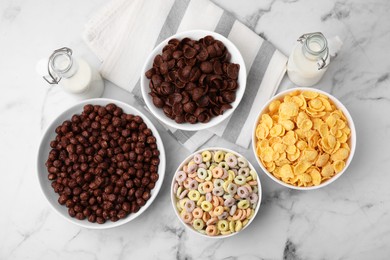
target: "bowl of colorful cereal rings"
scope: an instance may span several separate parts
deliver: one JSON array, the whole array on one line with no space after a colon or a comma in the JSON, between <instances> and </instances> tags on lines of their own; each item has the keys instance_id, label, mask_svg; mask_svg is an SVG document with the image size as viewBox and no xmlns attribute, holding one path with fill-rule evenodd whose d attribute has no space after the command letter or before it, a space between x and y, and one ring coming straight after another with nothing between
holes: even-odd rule
<instances>
[{"instance_id":1,"label":"bowl of colorful cereal rings","mask_svg":"<svg viewBox=\"0 0 390 260\"><path fill-rule=\"evenodd\" d=\"M183 161L178 168L172 181L171 190L171 199L174 210L181 223L194 232L202 236L213 238L222 238L232 236L245 229L252 221L256 215L259 209L261 200L261 183L254 168L250 162L238 153L228 149L222 148L207 148L198 151L192 154Z\"/></svg>"},{"instance_id":2,"label":"bowl of colorful cereal rings","mask_svg":"<svg viewBox=\"0 0 390 260\"><path fill-rule=\"evenodd\" d=\"M345 106L335 97L321 90L310 88L293 88L282 92L275 96L264 105L257 118L254 125L252 140L252 147L258 162L264 172L277 183L290 188L300 190L311 190L323 187L333 182L343 174L351 163L356 148L356 132L353 120Z\"/></svg>"}]
</instances>

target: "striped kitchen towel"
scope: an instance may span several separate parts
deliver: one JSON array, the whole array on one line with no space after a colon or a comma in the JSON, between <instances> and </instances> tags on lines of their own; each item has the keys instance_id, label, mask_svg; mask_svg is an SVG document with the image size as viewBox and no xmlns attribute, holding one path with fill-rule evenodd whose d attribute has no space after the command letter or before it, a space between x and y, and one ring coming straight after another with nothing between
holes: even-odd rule
<instances>
[{"instance_id":1,"label":"striped kitchen towel","mask_svg":"<svg viewBox=\"0 0 390 260\"><path fill-rule=\"evenodd\" d=\"M143 103L140 88L140 76L143 64L149 54L157 44L176 33L189 30L200 29L214 31L226 37L234 43L240 51L244 59L248 73L246 91L239 105L231 116L220 124L210 129L194 132L178 130L165 126L178 141L191 151L195 150L215 134L229 141L248 148L251 140L251 133L255 118L260 109L267 100L274 95L285 73L287 58L271 44L262 38L236 19L233 15L207 0L113 0L95 14L87 24L84 36L86 43L102 62L101 71L103 77L130 92Z\"/></svg>"}]
</instances>

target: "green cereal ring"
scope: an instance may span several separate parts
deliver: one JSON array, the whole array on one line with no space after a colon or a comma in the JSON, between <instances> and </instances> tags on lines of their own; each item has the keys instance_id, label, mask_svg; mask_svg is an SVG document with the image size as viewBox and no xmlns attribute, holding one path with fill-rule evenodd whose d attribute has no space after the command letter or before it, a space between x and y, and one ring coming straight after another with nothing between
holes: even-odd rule
<instances>
[{"instance_id":1,"label":"green cereal ring","mask_svg":"<svg viewBox=\"0 0 390 260\"><path fill-rule=\"evenodd\" d=\"M223 187L224 181L221 179L215 179L213 183L214 185L214 187Z\"/></svg>"},{"instance_id":2,"label":"green cereal ring","mask_svg":"<svg viewBox=\"0 0 390 260\"><path fill-rule=\"evenodd\" d=\"M231 194L224 194L223 197L225 200L229 199L233 197Z\"/></svg>"},{"instance_id":3,"label":"green cereal ring","mask_svg":"<svg viewBox=\"0 0 390 260\"><path fill-rule=\"evenodd\" d=\"M208 212L213 208L211 207L213 207L211 203L207 201L203 201L201 204L201 207L203 211Z\"/></svg>"},{"instance_id":4,"label":"green cereal ring","mask_svg":"<svg viewBox=\"0 0 390 260\"><path fill-rule=\"evenodd\" d=\"M200 192L196 190L190 190L188 194L189 199L194 200L192 201L196 201L199 200L200 196Z\"/></svg>"},{"instance_id":5,"label":"green cereal ring","mask_svg":"<svg viewBox=\"0 0 390 260\"><path fill-rule=\"evenodd\" d=\"M234 182L239 185L244 185L246 182L246 177L242 175L239 175L234 178Z\"/></svg>"},{"instance_id":6,"label":"green cereal ring","mask_svg":"<svg viewBox=\"0 0 390 260\"><path fill-rule=\"evenodd\" d=\"M238 157L237 162L238 160L238 166L242 168L243 167L248 167L248 163L247 160L241 157Z\"/></svg>"},{"instance_id":7,"label":"green cereal ring","mask_svg":"<svg viewBox=\"0 0 390 260\"><path fill-rule=\"evenodd\" d=\"M203 195L203 194L207 194L206 193L203 188L203 183L199 183L198 188L199 193Z\"/></svg>"},{"instance_id":8,"label":"green cereal ring","mask_svg":"<svg viewBox=\"0 0 390 260\"><path fill-rule=\"evenodd\" d=\"M257 179L257 174L254 170L250 170L250 176L252 176L252 179L255 180Z\"/></svg>"},{"instance_id":9,"label":"green cereal ring","mask_svg":"<svg viewBox=\"0 0 390 260\"><path fill-rule=\"evenodd\" d=\"M205 151L201 153L203 161L204 162L208 162L210 161L212 156L210 151Z\"/></svg>"},{"instance_id":10,"label":"green cereal ring","mask_svg":"<svg viewBox=\"0 0 390 260\"><path fill-rule=\"evenodd\" d=\"M195 219L193 222L193 226L195 230L202 230L204 226L204 223L202 219Z\"/></svg>"},{"instance_id":11,"label":"green cereal ring","mask_svg":"<svg viewBox=\"0 0 390 260\"><path fill-rule=\"evenodd\" d=\"M239 209L247 209L250 205L249 201L245 199L240 201L239 201L237 205Z\"/></svg>"},{"instance_id":12,"label":"green cereal ring","mask_svg":"<svg viewBox=\"0 0 390 260\"><path fill-rule=\"evenodd\" d=\"M197 176L201 179L205 179L208 175L207 170L203 168L198 168L197 172Z\"/></svg>"},{"instance_id":13,"label":"green cereal ring","mask_svg":"<svg viewBox=\"0 0 390 260\"><path fill-rule=\"evenodd\" d=\"M225 156L224 152L220 151L218 151L214 154L214 158L213 156L215 162L221 162L223 161Z\"/></svg>"},{"instance_id":14,"label":"green cereal ring","mask_svg":"<svg viewBox=\"0 0 390 260\"><path fill-rule=\"evenodd\" d=\"M227 163L225 162L221 162L217 165L220 167L226 170L229 170L230 169Z\"/></svg>"},{"instance_id":15,"label":"green cereal ring","mask_svg":"<svg viewBox=\"0 0 390 260\"><path fill-rule=\"evenodd\" d=\"M228 221L224 220L219 220L217 224L217 228L221 231L225 232L225 231L229 230L229 225Z\"/></svg>"}]
</instances>

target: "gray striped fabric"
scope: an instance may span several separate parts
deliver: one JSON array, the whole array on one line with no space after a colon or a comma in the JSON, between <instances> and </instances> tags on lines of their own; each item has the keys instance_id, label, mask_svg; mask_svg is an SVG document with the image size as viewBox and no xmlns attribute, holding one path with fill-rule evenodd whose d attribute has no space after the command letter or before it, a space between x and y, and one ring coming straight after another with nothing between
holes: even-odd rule
<instances>
[{"instance_id":1,"label":"gray striped fabric","mask_svg":"<svg viewBox=\"0 0 390 260\"><path fill-rule=\"evenodd\" d=\"M241 128L245 122L254 101L255 97L268 65L275 51L275 47L265 40L257 54L248 74L246 87L245 94L242 99L239 106L236 109L231 117L227 126L222 136L225 139L234 143L241 131Z\"/></svg>"},{"instance_id":2,"label":"gray striped fabric","mask_svg":"<svg viewBox=\"0 0 390 260\"><path fill-rule=\"evenodd\" d=\"M257 92L269 63L275 51L275 47L268 42L264 41L257 54L251 67L249 71L245 93L239 105L231 116L227 125L223 132L222 138L223 138L234 143L237 139L241 131L241 128L247 119L248 114L253 104ZM167 38L176 33L188 6L190 4L190 0L175 0L175 1L166 19L155 44L156 45ZM226 37L228 37L236 21L236 18L228 12L224 11L215 29L216 32ZM176 131L169 131L180 143L184 144L194 136L196 132L190 131L174 130ZM132 92L137 99L144 105L140 85L140 81L139 79ZM199 147L204 143L199 143ZM196 141L198 140L192 140L192 142ZM208 140L203 140L204 142Z\"/></svg>"}]
</instances>

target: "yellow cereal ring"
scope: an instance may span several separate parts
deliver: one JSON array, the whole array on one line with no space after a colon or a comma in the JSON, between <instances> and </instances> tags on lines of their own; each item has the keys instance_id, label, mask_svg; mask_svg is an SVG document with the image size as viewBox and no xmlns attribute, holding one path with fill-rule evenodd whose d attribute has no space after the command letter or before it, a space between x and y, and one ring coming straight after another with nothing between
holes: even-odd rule
<instances>
[{"instance_id":1,"label":"yellow cereal ring","mask_svg":"<svg viewBox=\"0 0 390 260\"><path fill-rule=\"evenodd\" d=\"M249 220L250 219L247 219L242 222L244 228L247 224L248 224Z\"/></svg>"},{"instance_id":2,"label":"yellow cereal ring","mask_svg":"<svg viewBox=\"0 0 390 260\"><path fill-rule=\"evenodd\" d=\"M228 170L228 176L227 181L233 181L235 177L235 175L234 171L230 170Z\"/></svg>"},{"instance_id":3,"label":"yellow cereal ring","mask_svg":"<svg viewBox=\"0 0 390 260\"><path fill-rule=\"evenodd\" d=\"M220 216L224 211L224 210L223 206L218 206L216 208L215 206L213 213L215 214L213 215Z\"/></svg>"},{"instance_id":4,"label":"yellow cereal ring","mask_svg":"<svg viewBox=\"0 0 390 260\"><path fill-rule=\"evenodd\" d=\"M211 152L209 151L205 151L201 153L203 162L207 162L210 161L212 156L211 157Z\"/></svg>"},{"instance_id":5,"label":"yellow cereal ring","mask_svg":"<svg viewBox=\"0 0 390 260\"><path fill-rule=\"evenodd\" d=\"M217 226L219 230L225 232L226 230L227 232L229 228L229 224L228 221L224 220L219 220Z\"/></svg>"},{"instance_id":6,"label":"yellow cereal ring","mask_svg":"<svg viewBox=\"0 0 390 260\"><path fill-rule=\"evenodd\" d=\"M212 178L212 174L211 170L207 170L207 174L208 174L206 178L205 179L206 181L210 181Z\"/></svg>"},{"instance_id":7,"label":"yellow cereal ring","mask_svg":"<svg viewBox=\"0 0 390 260\"><path fill-rule=\"evenodd\" d=\"M199 219L195 219L193 222L193 226L195 230L202 230L204 226L204 224L203 220Z\"/></svg>"},{"instance_id":8,"label":"yellow cereal ring","mask_svg":"<svg viewBox=\"0 0 390 260\"><path fill-rule=\"evenodd\" d=\"M212 210L213 207L211 203L207 201L203 201L201 204L201 207L203 211L208 212L211 210Z\"/></svg>"},{"instance_id":9,"label":"yellow cereal ring","mask_svg":"<svg viewBox=\"0 0 390 260\"><path fill-rule=\"evenodd\" d=\"M185 208L185 204L189 199L188 198L184 198L184 199L179 200L179 204L182 210L183 209Z\"/></svg>"},{"instance_id":10,"label":"yellow cereal ring","mask_svg":"<svg viewBox=\"0 0 390 260\"><path fill-rule=\"evenodd\" d=\"M239 201L237 205L238 208L241 209L247 209L250 205L249 201L245 199L240 201Z\"/></svg>"},{"instance_id":11,"label":"yellow cereal ring","mask_svg":"<svg viewBox=\"0 0 390 260\"><path fill-rule=\"evenodd\" d=\"M205 200L205 196L203 195L201 196L200 197L196 203L198 207L199 206L200 206L203 201Z\"/></svg>"},{"instance_id":12,"label":"yellow cereal ring","mask_svg":"<svg viewBox=\"0 0 390 260\"><path fill-rule=\"evenodd\" d=\"M239 232L242 228L243 227L243 223L239 220L237 220L235 224L235 232Z\"/></svg>"},{"instance_id":13,"label":"yellow cereal ring","mask_svg":"<svg viewBox=\"0 0 390 260\"><path fill-rule=\"evenodd\" d=\"M230 221L229 224L229 229L231 232L235 232L235 222L234 221Z\"/></svg>"},{"instance_id":14,"label":"yellow cereal ring","mask_svg":"<svg viewBox=\"0 0 390 260\"><path fill-rule=\"evenodd\" d=\"M221 162L223 161L225 156L224 152L220 151L217 151L214 155L213 159L214 159L215 162Z\"/></svg>"},{"instance_id":15,"label":"yellow cereal ring","mask_svg":"<svg viewBox=\"0 0 390 260\"><path fill-rule=\"evenodd\" d=\"M221 234L224 235L228 235L232 233L229 229L228 231L221 231Z\"/></svg>"},{"instance_id":16,"label":"yellow cereal ring","mask_svg":"<svg viewBox=\"0 0 390 260\"><path fill-rule=\"evenodd\" d=\"M201 219L203 215L203 211L202 209L197 207L197 208L194 209L192 213L192 214L195 219Z\"/></svg>"},{"instance_id":17,"label":"yellow cereal ring","mask_svg":"<svg viewBox=\"0 0 390 260\"><path fill-rule=\"evenodd\" d=\"M196 190L190 190L188 194L189 199L194 200L192 201L196 201L199 200L200 196L200 192Z\"/></svg>"},{"instance_id":18,"label":"yellow cereal ring","mask_svg":"<svg viewBox=\"0 0 390 260\"><path fill-rule=\"evenodd\" d=\"M210 236L216 236L217 234L217 229L215 225L210 225L206 227L206 234Z\"/></svg>"}]
</instances>

